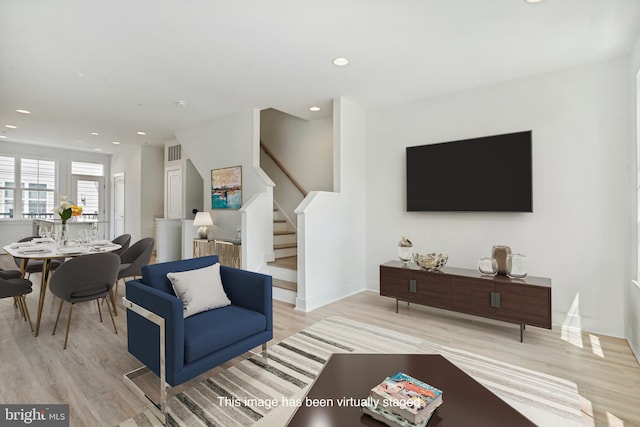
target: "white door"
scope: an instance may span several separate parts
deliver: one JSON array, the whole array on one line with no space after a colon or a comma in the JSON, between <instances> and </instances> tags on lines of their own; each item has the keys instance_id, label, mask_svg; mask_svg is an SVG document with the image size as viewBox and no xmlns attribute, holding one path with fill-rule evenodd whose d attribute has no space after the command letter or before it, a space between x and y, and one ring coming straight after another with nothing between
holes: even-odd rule
<instances>
[{"instance_id":1,"label":"white door","mask_svg":"<svg viewBox=\"0 0 640 427\"><path fill-rule=\"evenodd\" d=\"M166 218L179 219L183 217L182 208L182 168L173 168L171 169L166 169L166 210Z\"/></svg>"},{"instance_id":2,"label":"white door","mask_svg":"<svg viewBox=\"0 0 640 427\"><path fill-rule=\"evenodd\" d=\"M114 205L114 238L125 233L125 189L124 174L119 174L113 176Z\"/></svg>"},{"instance_id":3,"label":"white door","mask_svg":"<svg viewBox=\"0 0 640 427\"><path fill-rule=\"evenodd\" d=\"M104 177L84 175L72 175L72 185L73 191L71 200L83 208L82 216L83 220L106 221L104 198Z\"/></svg>"}]
</instances>

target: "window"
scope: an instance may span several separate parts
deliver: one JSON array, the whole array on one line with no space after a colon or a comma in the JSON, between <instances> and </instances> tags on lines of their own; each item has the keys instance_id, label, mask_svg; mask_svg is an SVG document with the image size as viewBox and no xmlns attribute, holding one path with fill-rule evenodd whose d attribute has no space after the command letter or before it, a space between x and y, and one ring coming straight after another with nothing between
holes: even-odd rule
<instances>
[{"instance_id":1,"label":"window","mask_svg":"<svg viewBox=\"0 0 640 427\"><path fill-rule=\"evenodd\" d=\"M105 188L104 183L105 163L69 161L65 156L58 157L54 156L47 159L39 159L36 154L23 156L0 152L0 221L9 220L56 219L53 210L62 195L67 195L71 201L83 208L83 215L77 220L96 220L105 214ZM58 175L60 171L65 174L60 182Z\"/></svg>"},{"instance_id":2,"label":"window","mask_svg":"<svg viewBox=\"0 0 640 427\"><path fill-rule=\"evenodd\" d=\"M72 179L72 196L75 202L83 208L82 220L99 220L101 211L103 213L104 166L103 164L78 162L73 161L71 165Z\"/></svg>"},{"instance_id":3,"label":"window","mask_svg":"<svg viewBox=\"0 0 640 427\"><path fill-rule=\"evenodd\" d=\"M53 209L55 201L56 165L55 161L22 158L20 167L22 198L22 218L45 218L53 216Z\"/></svg>"},{"instance_id":4,"label":"window","mask_svg":"<svg viewBox=\"0 0 640 427\"><path fill-rule=\"evenodd\" d=\"M15 159L11 157L0 156L0 219L14 218L15 183Z\"/></svg>"},{"instance_id":5,"label":"window","mask_svg":"<svg viewBox=\"0 0 640 427\"><path fill-rule=\"evenodd\" d=\"M72 164L72 174L75 175L100 176L104 176L104 165L95 163L91 163L77 162L73 161Z\"/></svg>"}]
</instances>

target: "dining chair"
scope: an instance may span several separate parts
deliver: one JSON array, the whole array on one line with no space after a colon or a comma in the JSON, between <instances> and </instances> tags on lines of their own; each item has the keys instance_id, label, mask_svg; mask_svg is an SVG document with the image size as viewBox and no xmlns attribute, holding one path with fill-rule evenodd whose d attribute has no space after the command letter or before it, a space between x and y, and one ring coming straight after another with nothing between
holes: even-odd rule
<instances>
[{"instance_id":1,"label":"dining chair","mask_svg":"<svg viewBox=\"0 0 640 427\"><path fill-rule=\"evenodd\" d=\"M113 239L112 242L113 243L121 245L121 248L111 252L120 255L126 250L129 248L131 239L131 235L129 234L122 234Z\"/></svg>"},{"instance_id":2,"label":"dining chair","mask_svg":"<svg viewBox=\"0 0 640 427\"><path fill-rule=\"evenodd\" d=\"M32 283L30 280L21 278L19 273L18 277L7 278L1 277L0 280L0 299L13 297L16 305L17 305L25 321L28 321L32 332L33 331L33 327L26 302L25 296L32 292ZM1 273L6 273L3 270Z\"/></svg>"},{"instance_id":3,"label":"dining chair","mask_svg":"<svg viewBox=\"0 0 640 427\"><path fill-rule=\"evenodd\" d=\"M22 273L17 270L5 270L0 268L0 279L7 280L11 279L22 278ZM27 320L27 316L20 301L18 296L14 296L14 306L20 310L22 315L25 320Z\"/></svg>"},{"instance_id":4,"label":"dining chair","mask_svg":"<svg viewBox=\"0 0 640 427\"><path fill-rule=\"evenodd\" d=\"M239 246L227 241L215 240L214 243L214 249L216 254L219 258L220 264L236 268L240 268L240 263Z\"/></svg>"},{"instance_id":5,"label":"dining chair","mask_svg":"<svg viewBox=\"0 0 640 427\"><path fill-rule=\"evenodd\" d=\"M26 266L25 270L26 278L29 279L32 273L41 273L43 266L43 261L38 259L29 259ZM50 263L49 271L52 271L56 269L64 262L63 260L53 259ZM28 242L40 236L31 236L20 239L17 243L21 243ZM17 257L13 257L16 265L20 268L21 264L23 258Z\"/></svg>"},{"instance_id":6,"label":"dining chair","mask_svg":"<svg viewBox=\"0 0 640 427\"><path fill-rule=\"evenodd\" d=\"M116 335L117 329L111 309L111 302L107 297L115 284L120 264L120 257L112 253L97 253L75 257L64 263L52 274L49 286L50 291L61 299L52 335L55 335L62 308L65 301L70 303L64 345L65 350L67 345L73 307L76 303L95 300L97 304L101 323L102 317L100 305L98 301L101 297L106 299L109 312Z\"/></svg>"},{"instance_id":7,"label":"dining chair","mask_svg":"<svg viewBox=\"0 0 640 427\"><path fill-rule=\"evenodd\" d=\"M16 270L8 270L0 269L0 279L4 279L6 280L16 278L21 278L22 274L20 271Z\"/></svg>"},{"instance_id":8,"label":"dining chair","mask_svg":"<svg viewBox=\"0 0 640 427\"><path fill-rule=\"evenodd\" d=\"M154 243L154 238L143 238L132 245L120 255L121 262L115 288L115 295L117 295L118 289L118 283L122 278L123 282L125 278L140 276L142 275L141 271L142 267L148 265L150 262L153 251Z\"/></svg>"}]
</instances>

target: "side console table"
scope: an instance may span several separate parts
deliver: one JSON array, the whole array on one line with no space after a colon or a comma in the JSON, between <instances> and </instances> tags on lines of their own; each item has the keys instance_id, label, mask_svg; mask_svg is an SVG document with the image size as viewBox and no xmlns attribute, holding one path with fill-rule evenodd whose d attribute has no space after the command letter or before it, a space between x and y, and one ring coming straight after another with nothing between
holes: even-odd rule
<instances>
[{"instance_id":1,"label":"side console table","mask_svg":"<svg viewBox=\"0 0 640 427\"><path fill-rule=\"evenodd\" d=\"M240 269L242 264L241 260L242 248L240 239L215 238L203 239L193 238L193 258L212 255L218 255L221 264Z\"/></svg>"},{"instance_id":2,"label":"side console table","mask_svg":"<svg viewBox=\"0 0 640 427\"><path fill-rule=\"evenodd\" d=\"M528 325L551 329L551 278L528 276L522 279L513 279L506 276L496 276L484 275L476 270L449 267L445 267L440 271L427 271L412 264L405 266L400 261L391 261L380 265L380 295L396 298L396 312L398 312L398 301L405 301L504 321L519 324L520 328L520 341L522 342L525 325Z\"/></svg>"}]
</instances>

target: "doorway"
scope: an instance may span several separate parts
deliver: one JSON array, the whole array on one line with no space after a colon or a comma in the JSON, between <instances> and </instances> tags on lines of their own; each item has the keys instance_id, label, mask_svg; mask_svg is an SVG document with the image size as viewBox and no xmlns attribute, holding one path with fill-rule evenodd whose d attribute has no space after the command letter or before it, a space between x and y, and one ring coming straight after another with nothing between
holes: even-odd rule
<instances>
[{"instance_id":1,"label":"doorway","mask_svg":"<svg viewBox=\"0 0 640 427\"><path fill-rule=\"evenodd\" d=\"M113 175L114 209L114 237L119 236L125 233L125 178L124 173Z\"/></svg>"}]
</instances>

